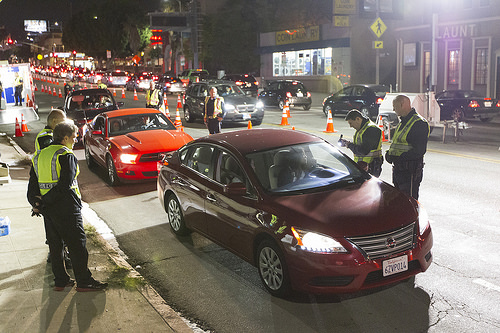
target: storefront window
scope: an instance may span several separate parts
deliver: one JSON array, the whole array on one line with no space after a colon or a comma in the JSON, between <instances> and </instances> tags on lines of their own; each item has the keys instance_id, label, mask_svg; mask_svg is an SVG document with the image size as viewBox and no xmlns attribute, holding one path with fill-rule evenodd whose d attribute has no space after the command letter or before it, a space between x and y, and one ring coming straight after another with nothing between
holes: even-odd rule
<instances>
[{"instance_id":1,"label":"storefront window","mask_svg":"<svg viewBox=\"0 0 500 333\"><path fill-rule=\"evenodd\" d=\"M460 58L460 54L459 50L451 50L449 51L448 62L448 84L458 84L459 82L459 78Z\"/></svg>"},{"instance_id":2,"label":"storefront window","mask_svg":"<svg viewBox=\"0 0 500 333\"><path fill-rule=\"evenodd\" d=\"M332 48L324 48L322 49L316 49L273 53L273 76L294 76L317 75L332 75Z\"/></svg>"},{"instance_id":3,"label":"storefront window","mask_svg":"<svg viewBox=\"0 0 500 333\"><path fill-rule=\"evenodd\" d=\"M476 51L475 73L475 83L478 84L486 84L487 78L488 69L487 56L487 49L485 48L477 48Z\"/></svg>"}]
</instances>

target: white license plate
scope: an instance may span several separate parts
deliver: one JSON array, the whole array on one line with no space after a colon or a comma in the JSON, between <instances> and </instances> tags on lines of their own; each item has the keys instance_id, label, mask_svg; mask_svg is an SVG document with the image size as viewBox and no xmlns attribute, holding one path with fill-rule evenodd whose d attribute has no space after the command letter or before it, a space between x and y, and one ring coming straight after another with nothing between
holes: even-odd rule
<instances>
[{"instance_id":1,"label":"white license plate","mask_svg":"<svg viewBox=\"0 0 500 333\"><path fill-rule=\"evenodd\" d=\"M408 259L407 255L383 261L383 277L388 276L408 270Z\"/></svg>"},{"instance_id":2,"label":"white license plate","mask_svg":"<svg viewBox=\"0 0 500 333\"><path fill-rule=\"evenodd\" d=\"M492 102L490 101L485 101L484 103L485 107L491 107L492 106Z\"/></svg>"},{"instance_id":3,"label":"white license plate","mask_svg":"<svg viewBox=\"0 0 500 333\"><path fill-rule=\"evenodd\" d=\"M251 115L249 114L243 114L243 118L244 120L248 120L251 119Z\"/></svg>"},{"instance_id":4,"label":"white license plate","mask_svg":"<svg viewBox=\"0 0 500 333\"><path fill-rule=\"evenodd\" d=\"M303 97L303 93L301 92L297 92L296 96L299 97Z\"/></svg>"}]
</instances>

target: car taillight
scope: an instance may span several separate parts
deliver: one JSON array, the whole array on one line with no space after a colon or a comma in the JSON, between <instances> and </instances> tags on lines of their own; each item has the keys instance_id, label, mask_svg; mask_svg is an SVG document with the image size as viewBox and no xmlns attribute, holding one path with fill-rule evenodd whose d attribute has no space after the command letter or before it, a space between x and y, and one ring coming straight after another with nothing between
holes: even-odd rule
<instances>
[{"instance_id":1,"label":"car taillight","mask_svg":"<svg viewBox=\"0 0 500 333\"><path fill-rule=\"evenodd\" d=\"M111 83L113 81L113 77L110 77L109 80Z\"/></svg>"},{"instance_id":2,"label":"car taillight","mask_svg":"<svg viewBox=\"0 0 500 333\"><path fill-rule=\"evenodd\" d=\"M256 81L255 80L254 85L258 86L258 81Z\"/></svg>"},{"instance_id":3,"label":"car taillight","mask_svg":"<svg viewBox=\"0 0 500 333\"><path fill-rule=\"evenodd\" d=\"M292 96L293 95L289 92L286 93L287 98L291 98Z\"/></svg>"},{"instance_id":4,"label":"car taillight","mask_svg":"<svg viewBox=\"0 0 500 333\"><path fill-rule=\"evenodd\" d=\"M166 87L171 87L171 84L170 83L166 83Z\"/></svg>"},{"instance_id":5,"label":"car taillight","mask_svg":"<svg viewBox=\"0 0 500 333\"><path fill-rule=\"evenodd\" d=\"M471 102L470 100L469 107L474 108L476 108L480 106L478 102L476 100L472 100Z\"/></svg>"},{"instance_id":6,"label":"car taillight","mask_svg":"<svg viewBox=\"0 0 500 333\"><path fill-rule=\"evenodd\" d=\"M238 86L243 84L243 82L239 81L234 82L237 84L235 85L239 85Z\"/></svg>"},{"instance_id":7,"label":"car taillight","mask_svg":"<svg viewBox=\"0 0 500 333\"><path fill-rule=\"evenodd\" d=\"M309 92L307 92L307 97L310 98L311 97L311 93Z\"/></svg>"},{"instance_id":8,"label":"car taillight","mask_svg":"<svg viewBox=\"0 0 500 333\"><path fill-rule=\"evenodd\" d=\"M379 98L381 97L377 98L376 103L376 104L380 105L383 101L383 98Z\"/></svg>"},{"instance_id":9,"label":"car taillight","mask_svg":"<svg viewBox=\"0 0 500 333\"><path fill-rule=\"evenodd\" d=\"M496 107L500 107L500 102L499 100L496 104Z\"/></svg>"}]
</instances>

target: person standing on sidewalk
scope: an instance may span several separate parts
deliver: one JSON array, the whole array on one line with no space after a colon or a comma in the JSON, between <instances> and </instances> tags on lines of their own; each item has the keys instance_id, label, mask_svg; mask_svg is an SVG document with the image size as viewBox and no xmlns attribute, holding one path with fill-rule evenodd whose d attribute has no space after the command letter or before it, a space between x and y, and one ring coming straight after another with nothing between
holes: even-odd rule
<instances>
[{"instance_id":1,"label":"person standing on sidewalk","mask_svg":"<svg viewBox=\"0 0 500 333\"><path fill-rule=\"evenodd\" d=\"M354 155L354 161L363 167L366 166L369 173L376 177L379 177L382 169L383 159L381 147L382 143L382 131L378 126L369 119L365 117L357 110L353 108L346 116L345 120L349 123L350 127L355 129L356 131L353 138L353 142L340 138L339 142L342 147L346 147L352 151Z\"/></svg>"},{"instance_id":2,"label":"person standing on sidewalk","mask_svg":"<svg viewBox=\"0 0 500 333\"><path fill-rule=\"evenodd\" d=\"M54 290L61 291L74 285L75 281L71 279L66 270L63 255L63 242L67 244L77 285L76 290L80 292L104 290L108 283L103 283L94 279L88 267L88 252L86 246L86 239L81 211L82 206L81 197L77 181L79 170L78 161L72 150L78 131L77 126L70 122L62 122L55 126L53 133L53 143L33 156L33 165L31 169L27 195L34 214L43 214L47 239L52 258L51 263L55 284Z\"/></svg>"},{"instance_id":3,"label":"person standing on sidewalk","mask_svg":"<svg viewBox=\"0 0 500 333\"><path fill-rule=\"evenodd\" d=\"M208 129L210 134L220 133L221 123L223 118L224 102L223 97L218 96L216 87L211 87L209 91L209 96L205 97L205 103L204 122Z\"/></svg>"},{"instance_id":4,"label":"person standing on sidewalk","mask_svg":"<svg viewBox=\"0 0 500 333\"><path fill-rule=\"evenodd\" d=\"M411 107L410 99L404 95L398 95L393 101L393 109L400 118L400 122L397 127L393 136L391 145L385 156L386 161L393 164L393 182L394 186L418 201L420 184L423 178L423 171L424 163L423 158L426 151L428 139L430 131L428 122Z\"/></svg>"},{"instance_id":5,"label":"person standing on sidewalk","mask_svg":"<svg viewBox=\"0 0 500 333\"><path fill-rule=\"evenodd\" d=\"M20 77L18 72L16 72L15 75L14 85L15 93L14 95L15 99L15 106L22 106L22 99L23 83L23 79Z\"/></svg>"}]
</instances>

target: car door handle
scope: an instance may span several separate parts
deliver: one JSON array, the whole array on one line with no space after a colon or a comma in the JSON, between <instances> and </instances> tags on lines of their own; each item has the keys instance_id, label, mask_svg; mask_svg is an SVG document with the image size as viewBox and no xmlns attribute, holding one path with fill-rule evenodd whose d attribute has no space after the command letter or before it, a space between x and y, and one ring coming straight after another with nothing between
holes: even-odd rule
<instances>
[{"instance_id":1,"label":"car door handle","mask_svg":"<svg viewBox=\"0 0 500 333\"><path fill-rule=\"evenodd\" d=\"M212 202L216 202L217 201L214 195L213 195L209 193L206 195L206 199Z\"/></svg>"},{"instance_id":2,"label":"car door handle","mask_svg":"<svg viewBox=\"0 0 500 333\"><path fill-rule=\"evenodd\" d=\"M173 178L172 179L172 183L173 183L177 184L181 186L185 186L189 185L189 184L180 178L179 177L175 177Z\"/></svg>"}]
</instances>

